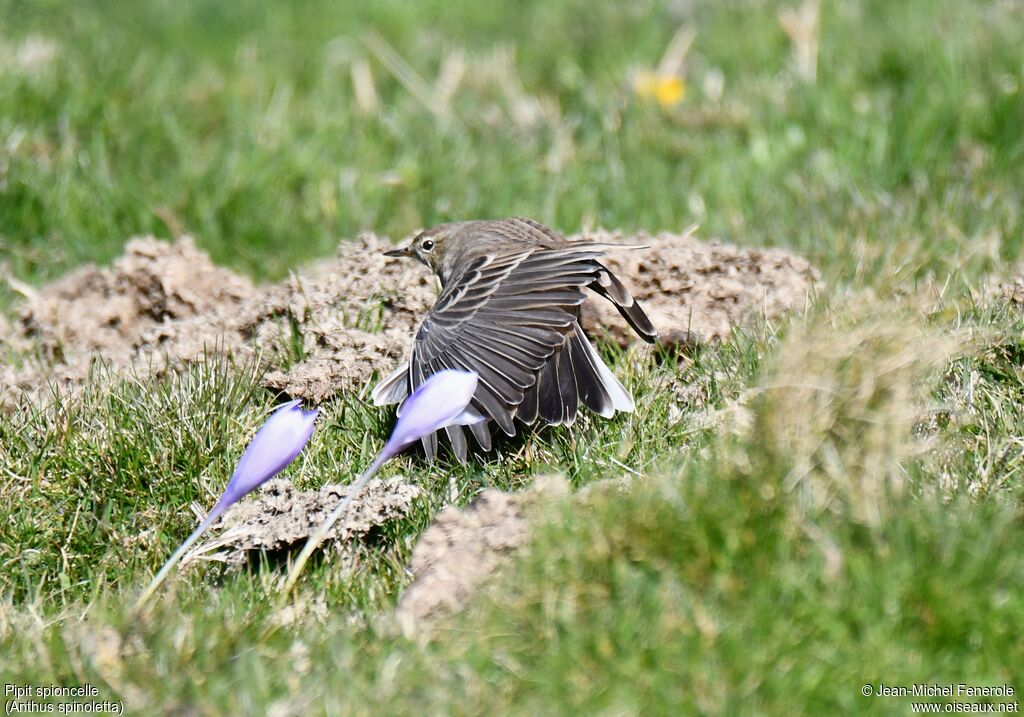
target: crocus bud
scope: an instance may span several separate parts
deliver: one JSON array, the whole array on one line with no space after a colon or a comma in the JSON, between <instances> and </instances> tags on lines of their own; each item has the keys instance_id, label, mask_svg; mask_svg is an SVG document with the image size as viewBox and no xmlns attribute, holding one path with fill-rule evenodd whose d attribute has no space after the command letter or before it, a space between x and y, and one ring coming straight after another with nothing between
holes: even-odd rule
<instances>
[{"instance_id":1,"label":"crocus bud","mask_svg":"<svg viewBox=\"0 0 1024 717\"><path fill-rule=\"evenodd\" d=\"M455 425L471 425L484 420L483 416L467 407L475 392L478 381L477 373L454 370L445 370L432 375L403 402L397 413L398 419L390 437L382 452L386 460L416 441L448 426Z\"/></svg>"},{"instance_id":2,"label":"crocus bud","mask_svg":"<svg viewBox=\"0 0 1024 717\"><path fill-rule=\"evenodd\" d=\"M284 590L286 594L293 586L312 552L319 546L336 521L345 513L354 498L383 464L407 446L434 432L453 425L471 425L485 419L469 406L479 380L476 373L457 370L442 370L432 375L411 394L399 408L396 424L386 444L374 461L350 487L345 497L310 537L297 559L287 579Z\"/></svg>"},{"instance_id":3,"label":"crocus bud","mask_svg":"<svg viewBox=\"0 0 1024 717\"><path fill-rule=\"evenodd\" d=\"M274 412L257 433L243 454L222 496L211 513L219 509L224 510L277 474L295 458L308 442L314 430L314 424L318 411L305 411L298 406L302 402L297 399L284 404Z\"/></svg>"}]
</instances>

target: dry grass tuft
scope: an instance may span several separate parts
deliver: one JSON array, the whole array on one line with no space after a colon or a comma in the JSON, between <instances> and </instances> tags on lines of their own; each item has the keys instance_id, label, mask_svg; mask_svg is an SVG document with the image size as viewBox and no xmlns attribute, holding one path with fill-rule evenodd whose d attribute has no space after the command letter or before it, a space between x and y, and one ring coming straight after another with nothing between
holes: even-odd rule
<instances>
[{"instance_id":1,"label":"dry grass tuft","mask_svg":"<svg viewBox=\"0 0 1024 717\"><path fill-rule=\"evenodd\" d=\"M876 526L886 515L888 501L906 490L906 462L925 448L912 432L926 405L930 377L963 346L959 336L926 328L909 308L898 310L875 304L836 314L808 318L784 342L760 389L753 436L785 470L784 489L796 491L813 510L841 510L860 522Z\"/></svg>"}]
</instances>

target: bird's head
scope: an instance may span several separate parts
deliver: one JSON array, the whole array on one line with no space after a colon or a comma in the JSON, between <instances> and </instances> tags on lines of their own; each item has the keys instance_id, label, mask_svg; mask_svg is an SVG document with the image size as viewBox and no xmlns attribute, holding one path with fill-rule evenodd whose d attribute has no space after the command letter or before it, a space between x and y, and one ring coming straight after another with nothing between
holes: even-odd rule
<instances>
[{"instance_id":1,"label":"bird's head","mask_svg":"<svg viewBox=\"0 0 1024 717\"><path fill-rule=\"evenodd\" d=\"M414 258L433 270L444 282L451 269L449 259L454 242L449 241L458 225L442 225L422 231L405 246L383 252L385 256L393 257Z\"/></svg>"}]
</instances>

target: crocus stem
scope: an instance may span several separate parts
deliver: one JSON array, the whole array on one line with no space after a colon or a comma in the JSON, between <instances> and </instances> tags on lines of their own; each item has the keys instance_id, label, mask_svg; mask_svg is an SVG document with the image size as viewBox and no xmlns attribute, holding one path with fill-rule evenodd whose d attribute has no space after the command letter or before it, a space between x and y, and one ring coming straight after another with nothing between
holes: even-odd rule
<instances>
[{"instance_id":1,"label":"crocus stem","mask_svg":"<svg viewBox=\"0 0 1024 717\"><path fill-rule=\"evenodd\" d=\"M298 556L288 576L283 589L283 597L290 593L310 556L320 545L339 518L346 513L355 496L360 493L365 485L379 469L393 455L386 450L381 452L372 464L359 477L350 487L345 497L321 524L308 539L303 549Z\"/></svg>"},{"instance_id":2,"label":"crocus stem","mask_svg":"<svg viewBox=\"0 0 1024 717\"><path fill-rule=\"evenodd\" d=\"M136 612L141 609L168 575L173 567L177 564L192 546L218 518L228 506L219 500L218 502L196 529L179 547L163 566L146 589L140 596L135 604Z\"/></svg>"}]
</instances>

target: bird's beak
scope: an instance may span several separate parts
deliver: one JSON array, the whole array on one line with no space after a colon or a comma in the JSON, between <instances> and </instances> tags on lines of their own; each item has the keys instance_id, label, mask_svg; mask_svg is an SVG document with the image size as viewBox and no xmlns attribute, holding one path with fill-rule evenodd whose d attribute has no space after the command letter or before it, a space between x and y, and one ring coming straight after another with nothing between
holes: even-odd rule
<instances>
[{"instance_id":1,"label":"bird's beak","mask_svg":"<svg viewBox=\"0 0 1024 717\"><path fill-rule=\"evenodd\" d=\"M405 257L410 255L411 244L407 246L385 251L384 250L383 254L388 257Z\"/></svg>"}]
</instances>

